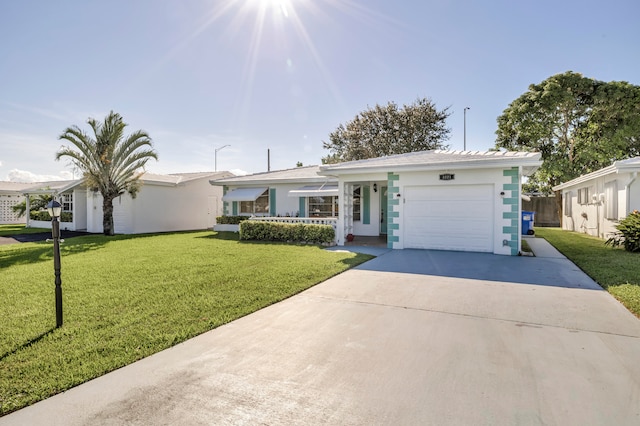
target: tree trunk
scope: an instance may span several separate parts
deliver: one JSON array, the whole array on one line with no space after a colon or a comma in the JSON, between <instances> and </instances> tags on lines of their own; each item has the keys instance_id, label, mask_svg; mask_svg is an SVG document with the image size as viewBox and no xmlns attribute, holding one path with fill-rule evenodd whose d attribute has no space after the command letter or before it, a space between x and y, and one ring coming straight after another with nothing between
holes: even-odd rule
<instances>
[{"instance_id":1,"label":"tree trunk","mask_svg":"<svg viewBox=\"0 0 640 426\"><path fill-rule=\"evenodd\" d=\"M555 191L556 204L557 206L559 218L560 227L562 228L563 222L563 206L562 191Z\"/></svg>"},{"instance_id":2,"label":"tree trunk","mask_svg":"<svg viewBox=\"0 0 640 426\"><path fill-rule=\"evenodd\" d=\"M114 236L113 211L113 201L114 197L107 196L103 195L103 232L105 236Z\"/></svg>"}]
</instances>

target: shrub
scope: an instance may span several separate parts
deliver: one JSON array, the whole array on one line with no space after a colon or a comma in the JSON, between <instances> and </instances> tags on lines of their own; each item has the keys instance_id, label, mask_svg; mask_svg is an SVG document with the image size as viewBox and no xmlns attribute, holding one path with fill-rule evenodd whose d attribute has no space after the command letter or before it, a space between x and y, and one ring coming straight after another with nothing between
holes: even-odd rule
<instances>
[{"instance_id":1,"label":"shrub","mask_svg":"<svg viewBox=\"0 0 640 426\"><path fill-rule=\"evenodd\" d=\"M240 224L239 233L240 240L282 241L287 242L301 243L328 244L334 241L335 237L335 232L332 226L328 225L304 224L292 224L273 222L251 221L244 221Z\"/></svg>"},{"instance_id":2,"label":"shrub","mask_svg":"<svg viewBox=\"0 0 640 426\"><path fill-rule=\"evenodd\" d=\"M30 219L38 221L51 221L51 217L46 209L41 211L34 211L30 212ZM62 212L60 218L60 222L73 222L73 214L70 212Z\"/></svg>"},{"instance_id":3,"label":"shrub","mask_svg":"<svg viewBox=\"0 0 640 426\"><path fill-rule=\"evenodd\" d=\"M616 226L617 232L605 242L606 245L610 245L614 247L621 245L623 245L625 249L630 252L640 252L640 213L638 210L634 210Z\"/></svg>"},{"instance_id":4,"label":"shrub","mask_svg":"<svg viewBox=\"0 0 640 426\"><path fill-rule=\"evenodd\" d=\"M236 225L243 221L247 220L250 218L247 216L218 216L216 219L216 223L219 224L227 224Z\"/></svg>"}]
</instances>

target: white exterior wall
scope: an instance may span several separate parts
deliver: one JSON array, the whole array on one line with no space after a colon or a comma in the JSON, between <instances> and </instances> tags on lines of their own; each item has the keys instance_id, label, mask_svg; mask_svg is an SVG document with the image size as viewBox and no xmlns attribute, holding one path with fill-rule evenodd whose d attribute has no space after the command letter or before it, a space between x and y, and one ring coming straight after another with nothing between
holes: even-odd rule
<instances>
[{"instance_id":1,"label":"white exterior wall","mask_svg":"<svg viewBox=\"0 0 640 426\"><path fill-rule=\"evenodd\" d=\"M503 245L503 241L512 239L510 233L503 232L503 228L511 227L512 223L510 219L505 219L503 213L511 213L511 205L503 203L503 198L512 196L501 189L504 183L509 183L503 174L503 169L482 169L478 170L437 171L414 173L399 173L399 179L397 183L400 189L400 202L398 206L399 217L396 219L402 231L403 226L402 219L404 215L404 199L403 194L405 187L410 186L426 185L443 187L461 185L493 185L493 212L494 216L493 229L493 253L498 254L511 255L511 246ZM451 181L439 181L439 175L447 172L455 173L455 179ZM400 241L394 242L393 248L404 249L403 232L400 232ZM516 215L520 217L521 211L519 207ZM520 245L520 232L518 232L518 246ZM501 196L500 192L505 192L505 197ZM515 192L519 193L519 189Z\"/></svg>"},{"instance_id":2,"label":"white exterior wall","mask_svg":"<svg viewBox=\"0 0 640 426\"><path fill-rule=\"evenodd\" d=\"M0 224L22 224L26 223L27 214L19 218L16 213L13 211L12 207L24 201L25 199L24 195L10 193L12 194L0 194Z\"/></svg>"},{"instance_id":3,"label":"white exterior wall","mask_svg":"<svg viewBox=\"0 0 640 426\"><path fill-rule=\"evenodd\" d=\"M424 186L436 186L443 187L459 185L491 185L493 189L493 253L507 255L517 254L521 243L520 226L521 208L520 197L521 189L519 168L497 169L446 170L415 172L396 172L397 180L390 181L387 173L374 173L341 176L339 181L340 193L340 207L345 206L344 186L355 184L370 184L377 183L379 189L371 199L371 223L368 229L354 222L353 231L354 235L378 235L380 219L380 200L379 195L381 186L394 187L395 192L388 190L388 198L398 200L392 212L388 211L388 244L391 249L404 249L403 235L405 231L403 222L404 214L404 192L407 187ZM337 238L337 245L344 245L346 232L345 214L342 210L338 221ZM455 173L455 179L450 181L441 181L438 176L443 173Z\"/></svg>"},{"instance_id":4,"label":"white exterior wall","mask_svg":"<svg viewBox=\"0 0 640 426\"><path fill-rule=\"evenodd\" d=\"M566 188L562 189L563 201L563 214L562 229L578 232L606 239L614 232L619 220L624 218L635 208L640 210L640 184L633 180L633 173L612 173L607 175L596 177ZM616 201L608 199L605 188L609 182L617 182L617 218L609 219L605 217L607 203ZM587 187L590 191L590 196L587 204L578 204L578 190ZM571 195L571 210L568 216L566 209L566 198Z\"/></svg>"},{"instance_id":5,"label":"white exterior wall","mask_svg":"<svg viewBox=\"0 0 640 426\"><path fill-rule=\"evenodd\" d=\"M624 208L628 209L627 214L635 210L640 211L640 179L635 175L628 180L627 185L628 189L625 189L626 196ZM628 200L628 207L626 201L626 200Z\"/></svg>"},{"instance_id":6,"label":"white exterior wall","mask_svg":"<svg viewBox=\"0 0 640 426\"><path fill-rule=\"evenodd\" d=\"M380 235L381 214L381 201L382 187L387 187L387 174L378 172L380 173L368 173L353 175L344 175L339 178L339 188L344 188L345 185L352 185L369 186L370 190L370 220L369 224L365 224L362 219L364 212L364 206L361 202L361 219L358 221L353 221L353 228L351 231L354 235L363 236L376 236ZM343 245L345 237L345 215L340 213L337 229L336 239L339 245ZM339 211L343 212L346 203L344 191L339 191ZM374 193L373 188L374 183L378 186L378 191Z\"/></svg>"},{"instance_id":7,"label":"white exterior wall","mask_svg":"<svg viewBox=\"0 0 640 426\"><path fill-rule=\"evenodd\" d=\"M276 215L282 216L286 216L288 215L294 217L299 213L299 197L289 197L288 195L289 191L297 189L305 185L297 183L299 184L285 184L271 185L270 188L275 188L276 192ZM307 216L308 214L308 210L306 210ZM306 209L308 209L307 205Z\"/></svg>"},{"instance_id":8,"label":"white exterior wall","mask_svg":"<svg viewBox=\"0 0 640 426\"><path fill-rule=\"evenodd\" d=\"M222 187L213 186L209 184L209 177L185 182L177 186L171 185L156 184L152 182L144 182L136 198L132 199L128 192L113 200L115 233L124 234L133 234L207 229L214 227L216 217L222 215ZM102 218L102 195L88 191L87 196L87 232L103 233Z\"/></svg>"}]
</instances>

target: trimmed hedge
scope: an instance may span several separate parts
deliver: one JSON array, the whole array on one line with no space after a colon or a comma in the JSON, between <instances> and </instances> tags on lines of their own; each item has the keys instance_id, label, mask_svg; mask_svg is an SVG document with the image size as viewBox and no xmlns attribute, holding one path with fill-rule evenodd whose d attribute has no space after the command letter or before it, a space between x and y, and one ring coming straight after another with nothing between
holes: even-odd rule
<instances>
[{"instance_id":1,"label":"trimmed hedge","mask_svg":"<svg viewBox=\"0 0 640 426\"><path fill-rule=\"evenodd\" d=\"M219 224L226 224L235 225L240 224L240 222L244 221L249 219L249 216L218 216L216 219L216 223Z\"/></svg>"},{"instance_id":2,"label":"trimmed hedge","mask_svg":"<svg viewBox=\"0 0 640 426\"><path fill-rule=\"evenodd\" d=\"M301 224L291 224L274 222L252 221L244 221L240 223L239 232L239 236L240 240L279 241L299 243L328 244L332 243L335 238L335 231L331 225Z\"/></svg>"},{"instance_id":3,"label":"trimmed hedge","mask_svg":"<svg viewBox=\"0 0 640 426\"><path fill-rule=\"evenodd\" d=\"M47 210L41 211L34 211L30 212L30 217L32 220L43 221L51 221L51 217ZM60 222L73 222L73 213L69 212L62 212L60 218Z\"/></svg>"}]
</instances>

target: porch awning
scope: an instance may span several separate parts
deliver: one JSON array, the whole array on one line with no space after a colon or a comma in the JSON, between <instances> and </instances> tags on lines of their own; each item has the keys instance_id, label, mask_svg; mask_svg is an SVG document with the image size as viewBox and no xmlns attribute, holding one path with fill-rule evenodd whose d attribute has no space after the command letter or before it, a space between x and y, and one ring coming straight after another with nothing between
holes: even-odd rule
<instances>
[{"instance_id":1,"label":"porch awning","mask_svg":"<svg viewBox=\"0 0 640 426\"><path fill-rule=\"evenodd\" d=\"M288 197L305 197L328 196L339 196L338 185L324 185L315 185L305 186L288 192Z\"/></svg>"},{"instance_id":2,"label":"porch awning","mask_svg":"<svg viewBox=\"0 0 640 426\"><path fill-rule=\"evenodd\" d=\"M229 192L222 197L222 200L226 202L245 201L254 201L269 188L263 187L258 188L241 188L235 189Z\"/></svg>"}]
</instances>

